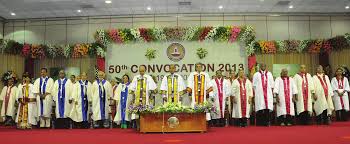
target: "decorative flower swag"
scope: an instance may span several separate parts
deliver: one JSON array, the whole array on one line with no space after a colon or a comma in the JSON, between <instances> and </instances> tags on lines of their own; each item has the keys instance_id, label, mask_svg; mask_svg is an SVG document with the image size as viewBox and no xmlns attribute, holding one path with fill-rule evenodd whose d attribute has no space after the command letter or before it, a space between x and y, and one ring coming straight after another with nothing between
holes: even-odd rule
<instances>
[{"instance_id":1,"label":"decorative flower swag","mask_svg":"<svg viewBox=\"0 0 350 144\"><path fill-rule=\"evenodd\" d=\"M329 53L335 50L350 49L350 34L348 33L344 35L335 37L328 39L302 40L275 40L267 41L255 39L255 30L250 26L224 26L216 27L208 26L206 27L183 27L147 28L118 29L102 30L98 30L94 35L96 41L93 43L79 43L71 45L31 44L24 43L24 44L11 40L6 40L0 39L0 52L3 53L15 55L22 55L23 57L36 59L61 57L68 58L95 57L105 58L108 43L114 43L121 44L139 42L190 41L197 41L201 42L205 41L228 42L239 42L245 46L247 56L250 56L259 53L267 54L284 53ZM147 50L145 56L150 59L154 58L155 51ZM201 51L201 55L206 54Z\"/></svg>"}]
</instances>

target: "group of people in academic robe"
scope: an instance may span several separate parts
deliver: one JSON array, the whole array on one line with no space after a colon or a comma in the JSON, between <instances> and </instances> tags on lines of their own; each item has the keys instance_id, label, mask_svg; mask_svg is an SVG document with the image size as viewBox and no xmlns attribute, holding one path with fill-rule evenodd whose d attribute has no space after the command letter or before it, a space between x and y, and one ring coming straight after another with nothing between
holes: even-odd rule
<instances>
[{"instance_id":1,"label":"group of people in academic robe","mask_svg":"<svg viewBox=\"0 0 350 144\"><path fill-rule=\"evenodd\" d=\"M300 66L300 72L289 78L287 69L282 69L280 77L277 77L274 81L270 72L266 71L266 64L261 64L261 70L254 75L253 80L253 87L255 94L255 106L257 125L263 125L267 126L271 125L271 112L275 111L277 118L277 122L282 126L295 124L294 123L295 116L298 124L306 125L311 124L312 115L316 115L316 124L329 124L331 121L331 115L335 109L337 120L346 121L349 108L348 91L349 93L349 82L347 78L343 76L343 68L338 68L336 72L336 76L330 80L328 76L324 74L323 67L319 65L316 70L316 74L313 76L307 73L305 64Z\"/></svg>"},{"instance_id":2,"label":"group of people in academic robe","mask_svg":"<svg viewBox=\"0 0 350 144\"><path fill-rule=\"evenodd\" d=\"M119 83L106 80L105 72L99 71L97 78L93 83L89 82L85 71L76 77L67 78L64 70L59 71L59 78L55 81L48 76L47 68L41 68L40 76L32 84L28 73L24 74L21 83L15 87L15 78L9 78L5 86L1 92L0 99L2 101L1 116L7 125L16 123L18 128L26 129L36 125L43 128L53 127L58 128L107 128L115 124L123 128L129 128L138 124L139 115L129 112L128 107L133 106L153 106L157 95L162 97L163 104L170 103L183 104L183 100L188 94L190 101L190 107L194 108L206 102L211 102L216 108L206 114L206 118L212 126L226 126L233 119L233 124L242 127L247 127L251 116L255 116L257 126L270 126L273 119L272 112L277 118L278 124L282 126L294 124L294 117L301 124L310 124L314 112L318 124L329 124L331 114L335 111L337 120L346 121L349 104L348 92L350 91L348 79L343 76L343 69L337 69L335 77L331 80L324 74L322 66L317 66L317 73L312 77L306 70L306 65L301 65L300 72L293 77L289 77L287 69L282 69L281 75L274 80L273 76L266 68L266 64L261 64L260 70L253 75L252 81L246 77L245 69L239 69L237 74L231 71L224 77L223 71L217 70L212 80L207 73L202 71L202 64L198 62L195 66L195 71L190 73L186 83L182 76L176 72L176 68L173 64L169 66L169 73L162 78L159 90L155 81L151 76L145 73L145 66L139 66L139 74L131 78L125 74ZM15 106L17 102L19 105L17 111Z\"/></svg>"}]
</instances>

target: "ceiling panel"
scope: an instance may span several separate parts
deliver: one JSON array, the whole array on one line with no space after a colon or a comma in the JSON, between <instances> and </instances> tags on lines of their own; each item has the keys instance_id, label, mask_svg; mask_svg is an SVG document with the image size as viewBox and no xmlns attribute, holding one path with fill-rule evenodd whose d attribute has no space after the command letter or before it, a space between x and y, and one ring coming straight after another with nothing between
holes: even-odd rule
<instances>
[{"instance_id":1,"label":"ceiling panel","mask_svg":"<svg viewBox=\"0 0 350 144\"><path fill-rule=\"evenodd\" d=\"M283 13L343 13L350 14L350 9L345 9L345 5L350 5L350 0L112 0L112 4L106 4L104 0L0 0L0 16L6 19L20 19L35 18L58 17L92 16L109 15L145 14L155 14L178 13ZM179 2L188 2L190 5L179 5ZM288 8L289 5L294 5L293 9ZM11 16L11 12L17 13L15 16ZM82 12L78 14L77 10L81 10ZM151 10L147 10L147 7L151 7ZM219 9L220 4L223 8ZM278 5L282 3L286 3L283 5Z\"/></svg>"}]
</instances>

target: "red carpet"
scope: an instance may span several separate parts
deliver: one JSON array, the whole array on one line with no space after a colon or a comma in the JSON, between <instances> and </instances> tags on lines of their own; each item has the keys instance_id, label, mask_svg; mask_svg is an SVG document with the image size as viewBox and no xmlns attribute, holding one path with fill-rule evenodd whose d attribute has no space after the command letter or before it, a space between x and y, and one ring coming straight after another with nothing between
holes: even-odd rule
<instances>
[{"instance_id":1,"label":"red carpet","mask_svg":"<svg viewBox=\"0 0 350 144\"><path fill-rule=\"evenodd\" d=\"M185 133L157 134L146 134L138 133L133 130L111 129L94 129L52 130L38 129L32 130L18 130L11 128L0 127L0 136L1 144L71 144L154 144L220 144L225 143L244 144L271 144L275 143L286 144L303 144L307 143L312 144L350 144L350 122L338 122L328 126L304 126L282 127L275 126L269 127L257 127L253 126L245 128L228 127L222 128L210 128L207 133Z\"/></svg>"}]
</instances>

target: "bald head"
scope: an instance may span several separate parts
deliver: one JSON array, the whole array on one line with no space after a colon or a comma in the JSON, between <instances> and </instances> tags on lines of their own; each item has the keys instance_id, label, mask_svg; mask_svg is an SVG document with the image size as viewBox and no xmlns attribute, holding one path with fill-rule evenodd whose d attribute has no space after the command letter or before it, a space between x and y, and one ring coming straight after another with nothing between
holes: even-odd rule
<instances>
[{"instance_id":1,"label":"bald head","mask_svg":"<svg viewBox=\"0 0 350 144\"><path fill-rule=\"evenodd\" d=\"M171 64L169 67L169 72L172 74L174 74L176 70L176 68L174 64Z\"/></svg>"},{"instance_id":2,"label":"bald head","mask_svg":"<svg viewBox=\"0 0 350 144\"><path fill-rule=\"evenodd\" d=\"M142 77L145 73L146 67L143 65L142 64L139 68L139 73Z\"/></svg>"}]
</instances>

